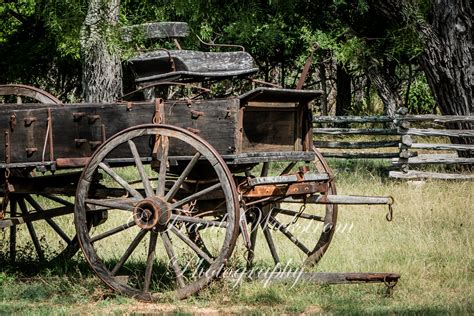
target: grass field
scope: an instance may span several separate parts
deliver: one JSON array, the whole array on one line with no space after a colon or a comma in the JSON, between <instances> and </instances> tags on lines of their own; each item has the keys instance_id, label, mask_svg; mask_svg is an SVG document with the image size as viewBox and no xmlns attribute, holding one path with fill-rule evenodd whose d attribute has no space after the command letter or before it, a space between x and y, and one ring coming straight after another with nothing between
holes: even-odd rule
<instances>
[{"instance_id":1,"label":"grass field","mask_svg":"<svg viewBox=\"0 0 474 316\"><path fill-rule=\"evenodd\" d=\"M472 243L474 239L474 182L398 182L385 179L379 175L379 166L372 163L357 163L349 161L335 166L339 194L390 195L395 198L394 219L391 223L385 220L386 208L381 206L344 206L340 208L338 224L347 228L336 233L329 249L316 270L326 272L336 271L353 272L395 272L401 274L401 280L390 297L385 297L385 287L381 284L324 286L300 282L295 285L276 283L270 285L249 282L237 287L231 282L221 281L214 283L198 295L183 301L176 301L171 298L157 304L144 303L113 294L91 272L80 256L65 266L51 267L38 271L33 263L21 268L0 265L0 314L18 313L40 314L167 313L305 313L309 314L318 313L456 313L472 314L474 310L474 257Z\"/></svg>"}]
</instances>

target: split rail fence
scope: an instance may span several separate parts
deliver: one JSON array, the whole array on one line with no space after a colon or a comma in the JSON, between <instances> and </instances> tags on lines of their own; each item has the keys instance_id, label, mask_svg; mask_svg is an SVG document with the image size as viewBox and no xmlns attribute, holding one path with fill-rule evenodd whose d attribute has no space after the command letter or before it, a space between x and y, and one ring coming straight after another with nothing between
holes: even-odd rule
<instances>
[{"instance_id":1,"label":"split rail fence","mask_svg":"<svg viewBox=\"0 0 474 316\"><path fill-rule=\"evenodd\" d=\"M474 138L474 116L408 115L406 108L400 108L394 117L384 116L317 116L313 118L315 140L314 145L321 150L323 155L328 158L371 159L390 159L391 163L389 176L394 178L409 179L421 179L432 178L443 179L474 180L474 174L464 172L438 172L419 170L424 165L448 165L453 166L470 165L473 171L474 158L466 158L458 155L458 153L467 151L474 152L474 144L458 144L449 142L451 138ZM460 123L464 128L459 130ZM456 170L461 170L461 168L450 168ZM470 129L465 129L466 125Z\"/></svg>"}]
</instances>

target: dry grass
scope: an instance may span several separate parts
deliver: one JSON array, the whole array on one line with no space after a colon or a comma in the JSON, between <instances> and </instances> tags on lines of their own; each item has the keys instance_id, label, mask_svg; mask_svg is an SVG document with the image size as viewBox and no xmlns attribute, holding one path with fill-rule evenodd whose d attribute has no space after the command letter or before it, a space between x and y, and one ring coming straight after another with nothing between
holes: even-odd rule
<instances>
[{"instance_id":1,"label":"dry grass","mask_svg":"<svg viewBox=\"0 0 474 316\"><path fill-rule=\"evenodd\" d=\"M385 298L383 285L358 285L324 286L300 283L293 287L288 284L274 284L267 286L260 283L246 283L238 287L228 282L216 282L197 296L181 302L171 300L158 304L145 304L126 298L116 296L102 286L81 261L70 263L66 268L47 270L39 273L27 274L6 266L0 267L0 314L28 312L38 314L77 313L98 314L114 312L119 313L222 313L258 312L269 313L317 313L322 312L359 313L472 313L474 298L474 258L472 244L474 233L474 182L398 182L385 180L378 175L378 166L367 169L363 164L347 162L337 168L338 190L340 194L381 195L392 195L396 200L394 220L390 223L385 220L386 208L378 206L344 206L340 208L338 224L349 228L336 234L329 250L317 268L318 271L368 272L373 271L400 273L402 277L391 298ZM260 252L260 265L270 264L271 258L263 246ZM286 257L298 257L297 252L289 248L284 250ZM236 256L243 255L238 250Z\"/></svg>"}]
</instances>

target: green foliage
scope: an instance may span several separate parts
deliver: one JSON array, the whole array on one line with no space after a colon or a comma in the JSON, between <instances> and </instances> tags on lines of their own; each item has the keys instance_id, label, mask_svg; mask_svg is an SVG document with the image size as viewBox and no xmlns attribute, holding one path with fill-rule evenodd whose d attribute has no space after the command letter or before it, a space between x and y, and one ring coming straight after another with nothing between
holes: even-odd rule
<instances>
[{"instance_id":1,"label":"green foliage","mask_svg":"<svg viewBox=\"0 0 474 316\"><path fill-rule=\"evenodd\" d=\"M288 87L294 87L304 64L313 47L318 43L322 47L316 53L310 72L311 77L316 71L316 63L331 58L341 64L353 75L362 75L368 61L374 59L402 65L412 62L421 53L423 46L412 24L408 23L402 27L391 25L373 10L368 0L299 1L265 0L232 0L224 2L216 0L121 0L120 25L129 25L160 21L183 21L189 24L192 35L181 41L183 48L201 50L224 50L229 48L209 47L201 43L198 38L206 42L243 45L254 58L260 70L259 78ZM40 86L65 100L74 100L80 95L81 83L80 29L87 12L88 0L53 0L49 1L29 0L8 0L0 4L0 59L0 83L19 82ZM174 48L170 41L147 42L144 38L133 43L120 43L118 32L110 35L112 48L119 48L124 61L137 53L137 49ZM429 2L420 0L412 3L410 14L425 19Z\"/></svg>"},{"instance_id":2,"label":"green foliage","mask_svg":"<svg viewBox=\"0 0 474 316\"><path fill-rule=\"evenodd\" d=\"M428 114L435 113L436 109L436 103L433 97L433 95L427 83L424 74L416 78L411 85L408 98L408 109L411 114Z\"/></svg>"},{"instance_id":3,"label":"green foliage","mask_svg":"<svg viewBox=\"0 0 474 316\"><path fill-rule=\"evenodd\" d=\"M21 0L19 1L8 1L0 5L0 18L2 22L0 26L0 77L0 83L20 83L29 84L44 88L64 100L68 100L80 87L80 70L79 41L78 32L87 0L63 0L47 1Z\"/></svg>"}]
</instances>

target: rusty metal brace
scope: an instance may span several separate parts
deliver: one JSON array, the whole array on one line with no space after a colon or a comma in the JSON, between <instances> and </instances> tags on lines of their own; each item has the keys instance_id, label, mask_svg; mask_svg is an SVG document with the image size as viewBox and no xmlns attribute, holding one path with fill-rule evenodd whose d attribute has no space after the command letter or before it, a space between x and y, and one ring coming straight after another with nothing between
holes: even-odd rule
<instances>
[{"instance_id":1,"label":"rusty metal brace","mask_svg":"<svg viewBox=\"0 0 474 316\"><path fill-rule=\"evenodd\" d=\"M53 144L52 127L52 120L51 109L48 109L47 127L42 153L42 163L46 162L45 161L45 155L47 146L49 143L49 149L50 161L54 161L54 148Z\"/></svg>"},{"instance_id":2,"label":"rusty metal brace","mask_svg":"<svg viewBox=\"0 0 474 316\"><path fill-rule=\"evenodd\" d=\"M155 111L152 122L155 124L162 124L164 121L164 103L163 99L159 98L158 97L155 101ZM163 139L160 135L156 135L155 137L155 141L152 153L153 160L154 159L158 160L158 159L160 155L160 149L162 146Z\"/></svg>"},{"instance_id":3,"label":"rusty metal brace","mask_svg":"<svg viewBox=\"0 0 474 316\"><path fill-rule=\"evenodd\" d=\"M241 233L244 240L245 245L246 249L247 250L243 252L244 258L247 262L248 265L249 263L250 262L246 259L250 257L248 255L251 251L251 244L250 235L247 228L248 223L247 222L245 214L248 211L253 209L254 207L252 207L248 209L247 210L247 206L243 197L243 192L240 187L244 184L242 183L238 185L237 193L238 191L238 197L241 213L239 223ZM255 207L257 210L262 211L257 207Z\"/></svg>"},{"instance_id":4,"label":"rusty metal brace","mask_svg":"<svg viewBox=\"0 0 474 316\"><path fill-rule=\"evenodd\" d=\"M398 281L398 280L391 281L387 281L387 276L386 278L385 276L383 281L385 286L386 286L385 297L391 297L393 293L393 288L397 285Z\"/></svg>"},{"instance_id":5,"label":"rusty metal brace","mask_svg":"<svg viewBox=\"0 0 474 316\"><path fill-rule=\"evenodd\" d=\"M8 166L5 170L4 194L0 211L0 220L4 218L8 204L9 200L9 192L13 191L14 189L8 180L10 176L11 172ZM11 151L10 136L10 132L6 130L4 136L5 134L5 161L7 165L10 164L11 160Z\"/></svg>"}]
</instances>

